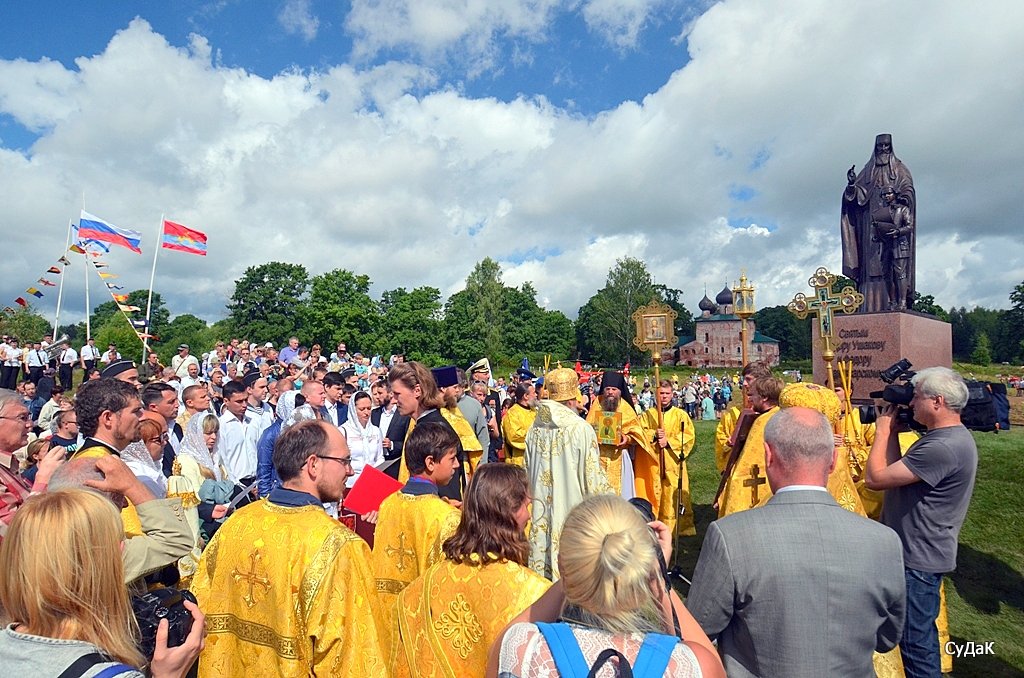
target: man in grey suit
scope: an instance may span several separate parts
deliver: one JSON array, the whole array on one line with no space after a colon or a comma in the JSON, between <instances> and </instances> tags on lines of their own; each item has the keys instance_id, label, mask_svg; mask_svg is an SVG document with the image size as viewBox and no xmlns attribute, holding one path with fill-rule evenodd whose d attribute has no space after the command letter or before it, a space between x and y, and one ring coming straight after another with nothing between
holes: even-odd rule
<instances>
[{"instance_id":1,"label":"man in grey suit","mask_svg":"<svg viewBox=\"0 0 1024 678\"><path fill-rule=\"evenodd\" d=\"M832 428L824 416L813 410L795 407L781 410L765 429L766 474L774 496L762 507L736 513L711 523L704 541L686 605L711 639L716 640L728 676L771 676L800 677L873 676L872 653L890 651L900 640L905 614L905 587L900 539L893 530L841 508L824 488L836 457Z\"/></svg>"}]
</instances>

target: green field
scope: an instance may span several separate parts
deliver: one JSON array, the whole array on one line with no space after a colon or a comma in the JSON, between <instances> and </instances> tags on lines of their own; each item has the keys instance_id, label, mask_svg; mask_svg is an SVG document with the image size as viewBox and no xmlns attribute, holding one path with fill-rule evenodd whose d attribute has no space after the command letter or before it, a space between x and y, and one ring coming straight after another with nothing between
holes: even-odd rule
<instances>
[{"instance_id":1,"label":"green field","mask_svg":"<svg viewBox=\"0 0 1024 678\"><path fill-rule=\"evenodd\" d=\"M956 641L994 642L995 655L954 659L955 677L1024 676L1024 522L1019 514L1024 495L1024 429L1015 428L998 434L975 434L979 451L979 470L970 509L961 534L957 571L947 576L946 587L951 637ZM697 442L688 466L698 535L680 539L678 563L688 578L693 571L707 525L716 517L710 505L719 480L714 461L714 422L696 422Z\"/></svg>"}]
</instances>

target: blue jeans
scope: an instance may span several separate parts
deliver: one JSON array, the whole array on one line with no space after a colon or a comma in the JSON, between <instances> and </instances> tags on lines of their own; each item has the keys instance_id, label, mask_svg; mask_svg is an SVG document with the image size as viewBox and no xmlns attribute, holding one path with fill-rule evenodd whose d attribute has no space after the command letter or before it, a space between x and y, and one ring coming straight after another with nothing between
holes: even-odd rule
<instances>
[{"instance_id":1,"label":"blue jeans","mask_svg":"<svg viewBox=\"0 0 1024 678\"><path fill-rule=\"evenodd\" d=\"M906 595L906 617L903 634L899 644L907 678L941 678L941 662L937 628L935 623L940 609L940 586L943 574L925 572L905 567Z\"/></svg>"}]
</instances>

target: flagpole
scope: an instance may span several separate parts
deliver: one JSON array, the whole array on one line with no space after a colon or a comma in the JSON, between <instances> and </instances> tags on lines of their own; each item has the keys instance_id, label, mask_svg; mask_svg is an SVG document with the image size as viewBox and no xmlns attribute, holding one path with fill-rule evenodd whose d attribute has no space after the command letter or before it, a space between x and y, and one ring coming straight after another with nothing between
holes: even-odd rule
<instances>
[{"instance_id":1,"label":"flagpole","mask_svg":"<svg viewBox=\"0 0 1024 678\"><path fill-rule=\"evenodd\" d=\"M155 279L155 271L159 252L162 247L162 240L163 226L165 216L163 212L161 215L158 233L154 246L154 254L151 272L151 276L147 300L146 313L146 323L145 334L150 335L150 326L151 308L153 291ZM143 342L143 355L140 364L146 362L148 351L148 335Z\"/></svg>"},{"instance_id":2,"label":"flagpole","mask_svg":"<svg viewBox=\"0 0 1024 678\"><path fill-rule=\"evenodd\" d=\"M62 271L59 285L54 324L52 335L55 341L58 336L57 331L62 298L62 293L64 284L65 272L67 271ZM66 257L70 244L72 228L72 221L69 220L65 249L61 257Z\"/></svg>"}]
</instances>

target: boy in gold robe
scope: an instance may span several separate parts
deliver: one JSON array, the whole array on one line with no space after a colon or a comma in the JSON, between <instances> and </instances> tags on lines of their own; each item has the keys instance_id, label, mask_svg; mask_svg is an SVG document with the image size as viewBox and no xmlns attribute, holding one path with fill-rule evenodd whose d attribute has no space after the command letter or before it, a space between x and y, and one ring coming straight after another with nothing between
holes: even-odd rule
<instances>
[{"instance_id":1,"label":"boy in gold robe","mask_svg":"<svg viewBox=\"0 0 1024 678\"><path fill-rule=\"evenodd\" d=\"M390 676L382 641L379 602L373 590L367 543L323 511L322 503L341 500L347 478L353 475L350 452L339 429L325 421L311 420L297 423L282 433L275 443L274 466L282 482L266 499L240 509L221 526L201 557L191 588L206 616L208 637L199 661L200 678L259 678L265 676Z\"/></svg>"},{"instance_id":2,"label":"boy in gold robe","mask_svg":"<svg viewBox=\"0 0 1024 678\"><path fill-rule=\"evenodd\" d=\"M781 379L769 376L755 379L747 391L752 409L760 414L754 421L742 449L731 469L727 469L729 476L718 502L719 518L740 511L752 508L771 495L765 474L764 431L769 420L778 410L778 401L784 385Z\"/></svg>"},{"instance_id":3,"label":"boy in gold robe","mask_svg":"<svg viewBox=\"0 0 1024 678\"><path fill-rule=\"evenodd\" d=\"M453 477L458 466L457 452L460 440L450 426L442 422L425 422L416 426L405 443L404 454L411 475L404 487L384 500L379 510L372 559L376 589L381 600L384 628L392 629L394 609L398 594L431 565L442 559L441 544L456 531L460 518L459 510L438 496L438 487L446 485ZM392 661L397 647L389 646Z\"/></svg>"},{"instance_id":4,"label":"boy in gold robe","mask_svg":"<svg viewBox=\"0 0 1024 678\"><path fill-rule=\"evenodd\" d=\"M525 455L525 443L526 435L535 420L537 403L536 388L532 383L522 382L516 388L514 396L515 402L502 417L501 429L505 455L505 462L523 466Z\"/></svg>"},{"instance_id":5,"label":"boy in gold robe","mask_svg":"<svg viewBox=\"0 0 1024 678\"><path fill-rule=\"evenodd\" d=\"M510 620L537 600L552 583L525 567L528 547L523 531L529 516L530 499L526 474L522 468L511 464L487 464L480 467L468 487L457 533L442 544L445 559L431 566L399 594L393 634L398 651L395 666L395 677L448 678L484 675L489 647Z\"/></svg>"},{"instance_id":6,"label":"boy in gold robe","mask_svg":"<svg viewBox=\"0 0 1024 678\"><path fill-rule=\"evenodd\" d=\"M739 404L728 408L723 412L715 432L715 447L716 463L719 473L724 472L731 450L730 442L741 411L744 406L744 397L751 387L754 381L758 378L771 376L770 368L763 362L757 361L746 364L742 372L741 391L737 394L741 397Z\"/></svg>"},{"instance_id":7,"label":"boy in gold robe","mask_svg":"<svg viewBox=\"0 0 1024 678\"><path fill-rule=\"evenodd\" d=\"M695 441L695 434L692 421L685 411L671 404L673 392L672 384L667 380L661 380L657 394L662 410L662 424L659 428L657 408L650 408L642 415L641 419L650 439L654 440L655 451L663 451L665 465L661 480L661 500L657 518L669 527L673 535L677 534L676 530L677 518L679 525L679 535L692 536L696 535L687 468L685 459L692 449Z\"/></svg>"}]
</instances>

